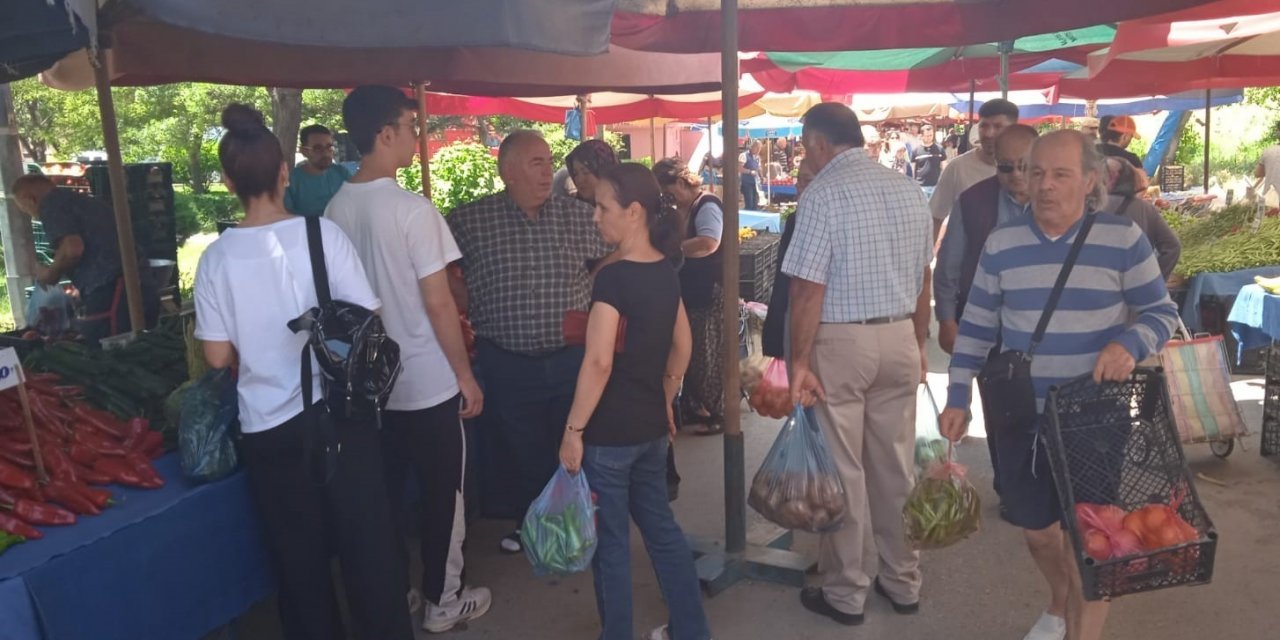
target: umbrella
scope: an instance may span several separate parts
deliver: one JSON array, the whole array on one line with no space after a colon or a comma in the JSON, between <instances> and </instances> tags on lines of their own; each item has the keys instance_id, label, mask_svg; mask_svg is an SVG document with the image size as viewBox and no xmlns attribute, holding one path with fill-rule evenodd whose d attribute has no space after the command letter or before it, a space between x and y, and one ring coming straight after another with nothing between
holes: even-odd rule
<instances>
[{"instance_id":1,"label":"umbrella","mask_svg":"<svg viewBox=\"0 0 1280 640\"><path fill-rule=\"evenodd\" d=\"M962 0L741 0L738 12L738 51L833 51L890 49L906 47L951 47L961 44L1001 42L1034 33L1046 34L1193 7L1208 0L1077 0L1069 6L1055 0L1019 0L1015 2L994 2ZM716 0L618 0L612 26L613 43L637 49L688 52L721 50L720 2Z\"/></svg>"}]
</instances>

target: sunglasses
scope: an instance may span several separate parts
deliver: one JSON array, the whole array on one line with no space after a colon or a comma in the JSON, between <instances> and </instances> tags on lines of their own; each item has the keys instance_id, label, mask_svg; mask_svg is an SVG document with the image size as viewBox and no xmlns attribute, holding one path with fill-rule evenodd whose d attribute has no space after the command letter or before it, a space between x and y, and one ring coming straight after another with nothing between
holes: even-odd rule
<instances>
[{"instance_id":1,"label":"sunglasses","mask_svg":"<svg viewBox=\"0 0 1280 640\"><path fill-rule=\"evenodd\" d=\"M1028 171L1029 167L1026 163L1020 163L1016 164L1008 163L999 163L996 167L999 173L1010 174L1016 170L1024 173Z\"/></svg>"}]
</instances>

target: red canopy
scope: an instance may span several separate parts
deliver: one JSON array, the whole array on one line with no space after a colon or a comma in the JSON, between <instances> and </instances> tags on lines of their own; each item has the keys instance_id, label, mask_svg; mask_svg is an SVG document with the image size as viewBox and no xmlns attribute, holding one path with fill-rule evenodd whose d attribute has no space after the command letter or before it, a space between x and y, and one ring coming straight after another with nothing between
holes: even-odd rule
<instances>
[{"instance_id":1,"label":"red canopy","mask_svg":"<svg viewBox=\"0 0 1280 640\"><path fill-rule=\"evenodd\" d=\"M654 96L630 94L593 94L590 111L598 125L609 125L651 118L663 118L684 120L699 119L720 115L722 107L719 95L700 94L688 96ZM542 122L563 122L566 111L573 108L575 96L539 99L500 98L428 93L428 112L434 115L463 115L480 116L502 114ZM761 92L744 95L739 98L739 109L749 106L765 95Z\"/></svg>"},{"instance_id":2,"label":"red canopy","mask_svg":"<svg viewBox=\"0 0 1280 640\"><path fill-rule=\"evenodd\" d=\"M1003 41L1034 33L1046 33L1170 12L1205 4L1208 0L1077 0L1066 5L1059 0L979 1L967 0L842 0L739 0L739 49L743 51L835 51L948 46ZM678 52L708 52L721 50L719 2L704 0L620 0L612 22L612 43L633 49Z\"/></svg>"}]
</instances>

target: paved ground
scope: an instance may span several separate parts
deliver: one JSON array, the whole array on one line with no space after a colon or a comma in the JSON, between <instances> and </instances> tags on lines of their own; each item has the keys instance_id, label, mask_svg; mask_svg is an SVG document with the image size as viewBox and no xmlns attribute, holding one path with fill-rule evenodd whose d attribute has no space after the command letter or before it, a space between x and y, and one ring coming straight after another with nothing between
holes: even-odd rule
<instances>
[{"instance_id":1,"label":"paved ground","mask_svg":"<svg viewBox=\"0 0 1280 640\"><path fill-rule=\"evenodd\" d=\"M984 529L976 536L953 548L924 554L923 611L916 617L897 617L883 600L870 596L865 626L850 630L801 609L797 589L747 581L704 603L717 638L731 640L920 639L1019 640L1046 604L1047 594L1022 543L1019 531L997 519L986 443L979 437L968 440L958 449L984 499ZM1216 459L1204 445L1186 447L1191 469L1225 484L1198 481L1199 491L1220 534L1213 585L1179 588L1121 599L1114 605L1107 639L1202 640L1208 638L1255 640L1278 637L1276 595L1280 588L1280 465L1260 458L1256 433L1227 460ZM493 588L496 600L488 616L443 636L452 640L517 639L539 640L594 638L598 628L590 575L580 575L553 583L533 577L524 557L499 556L495 545L510 524L483 520L471 529L468 554L468 581ZM688 534L710 537L723 536L722 438L681 436L677 444L679 470L685 476L675 513ZM665 621L665 611L638 534L633 534L635 620L638 634ZM748 481L767 450L780 424L751 415L745 419ZM270 603L256 608L241 622L238 639L267 640L281 637ZM1261 380L1241 377L1233 387L1251 430L1260 425ZM944 358L935 348L930 384L939 397L945 385ZM795 550L812 554L816 546L815 537L797 533ZM764 524L749 510L752 526ZM972 435L982 436L980 419Z\"/></svg>"}]
</instances>

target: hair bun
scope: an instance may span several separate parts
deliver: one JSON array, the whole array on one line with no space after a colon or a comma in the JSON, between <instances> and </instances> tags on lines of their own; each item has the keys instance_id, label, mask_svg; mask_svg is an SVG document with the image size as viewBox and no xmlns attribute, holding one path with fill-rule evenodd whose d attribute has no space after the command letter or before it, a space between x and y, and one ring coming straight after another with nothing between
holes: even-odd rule
<instances>
[{"instance_id":1,"label":"hair bun","mask_svg":"<svg viewBox=\"0 0 1280 640\"><path fill-rule=\"evenodd\" d=\"M227 106L222 113L221 120L223 127L233 134L241 134L255 132L266 128L264 116L261 112L245 104L234 103Z\"/></svg>"}]
</instances>

